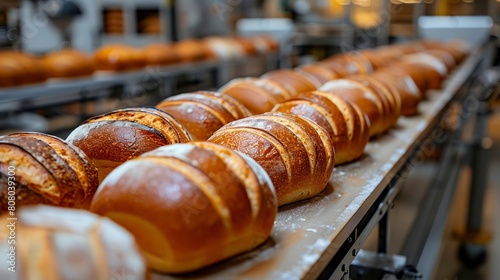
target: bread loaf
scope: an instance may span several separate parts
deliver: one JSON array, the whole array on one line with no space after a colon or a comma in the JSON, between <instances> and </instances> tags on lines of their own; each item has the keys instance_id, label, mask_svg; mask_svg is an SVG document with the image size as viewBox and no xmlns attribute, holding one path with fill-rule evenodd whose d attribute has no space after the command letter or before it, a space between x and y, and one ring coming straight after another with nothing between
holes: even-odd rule
<instances>
[{"instance_id":1,"label":"bread loaf","mask_svg":"<svg viewBox=\"0 0 500 280\"><path fill-rule=\"evenodd\" d=\"M288 204L315 196L325 188L332 172L335 160L332 142L325 130L313 122L303 117L279 113L266 113L266 114L254 116L229 123L216 132L208 141L223 145L246 154L251 157L267 171L275 187L279 205Z\"/></svg>"},{"instance_id":2,"label":"bread loaf","mask_svg":"<svg viewBox=\"0 0 500 280\"><path fill-rule=\"evenodd\" d=\"M0 87L7 87L38 83L45 81L47 79L45 66L38 58L28 54L11 51L2 51L0 54Z\"/></svg>"},{"instance_id":3,"label":"bread loaf","mask_svg":"<svg viewBox=\"0 0 500 280\"><path fill-rule=\"evenodd\" d=\"M383 133L388 126L391 119L390 113L384 105L384 103L381 97L375 93L371 89L357 81L345 79L340 79L331 81L321 86L317 91L327 92L336 95L357 105L367 116L370 122L370 136L377 135Z\"/></svg>"},{"instance_id":4,"label":"bread loaf","mask_svg":"<svg viewBox=\"0 0 500 280\"><path fill-rule=\"evenodd\" d=\"M420 53L428 54L436 58L440 61L446 66L447 72L448 73L452 71L455 68L456 64L455 58L449 53L443 50L437 49L431 49L422 52Z\"/></svg>"},{"instance_id":5,"label":"bread loaf","mask_svg":"<svg viewBox=\"0 0 500 280\"><path fill-rule=\"evenodd\" d=\"M133 237L120 226L106 218L100 217L87 211L47 206L29 206L18 210L16 214L17 219L12 227L12 221L4 222L0 235L0 249L2 253L0 259L6 267L0 270L0 278L4 280L31 279L42 279L61 280L70 279L93 280L128 279L143 280L147 279L147 271L144 260L139 251ZM15 272L11 272L7 268L11 259L9 255L11 245L15 247ZM2 221L6 221L8 216L2 216ZM16 239L9 239L13 233ZM18 241L13 244L12 240Z\"/></svg>"},{"instance_id":6,"label":"bread loaf","mask_svg":"<svg viewBox=\"0 0 500 280\"><path fill-rule=\"evenodd\" d=\"M66 78L87 76L91 75L94 71L94 67L92 59L82 52L76 50L70 49L65 49L47 54L43 59L44 64L47 71L47 77L52 78Z\"/></svg>"},{"instance_id":7,"label":"bread loaf","mask_svg":"<svg viewBox=\"0 0 500 280\"><path fill-rule=\"evenodd\" d=\"M88 120L71 132L66 140L70 143L80 148L91 160L98 170L100 182L115 168L122 163L161 146L166 145L191 141L192 138L182 125L170 115L159 110L147 108L130 108L115 111L102 115L94 117Z\"/></svg>"},{"instance_id":8,"label":"bread loaf","mask_svg":"<svg viewBox=\"0 0 500 280\"><path fill-rule=\"evenodd\" d=\"M109 71L124 71L136 69L144 67L146 64L146 57L145 53L141 50L130 46L119 44L113 44L111 45L107 45L100 48L94 53L94 58L93 58L96 70Z\"/></svg>"},{"instance_id":9,"label":"bread loaf","mask_svg":"<svg viewBox=\"0 0 500 280\"><path fill-rule=\"evenodd\" d=\"M205 43L200 40L192 39L188 39L175 43L174 46L176 52L179 56L181 61L185 62L189 62L202 60L211 58L215 58L214 54L210 52Z\"/></svg>"},{"instance_id":10,"label":"bread loaf","mask_svg":"<svg viewBox=\"0 0 500 280\"><path fill-rule=\"evenodd\" d=\"M269 111L278 103L286 100L292 97L292 94L284 87L281 84L271 80L262 78L238 78L231 81L220 89L219 92L230 96L237 100L253 114L261 114Z\"/></svg>"},{"instance_id":11,"label":"bread loaf","mask_svg":"<svg viewBox=\"0 0 500 280\"><path fill-rule=\"evenodd\" d=\"M192 142L194 143L164 146L125 163L112 172L100 185L91 206L92 211L110 218L130 231L135 237L147 261L149 267L160 272L179 273L192 271L254 248L266 240L270 234L277 211L276 196L272 183L265 171L253 159L222 146L206 142Z\"/></svg>"},{"instance_id":12,"label":"bread loaf","mask_svg":"<svg viewBox=\"0 0 500 280\"><path fill-rule=\"evenodd\" d=\"M348 75L359 74L365 74L373 72L373 67L370 62L367 58L357 53L351 52L353 53L345 53L337 54L326 59L324 63L328 65L333 65L337 64L344 68L346 72L344 76Z\"/></svg>"},{"instance_id":13,"label":"bread loaf","mask_svg":"<svg viewBox=\"0 0 500 280\"><path fill-rule=\"evenodd\" d=\"M357 106L339 97L329 93L316 91L314 92L303 93L288 101L277 105L272 111L279 112L290 113L296 115L307 117L319 125L326 130L332 140L335 151L335 163L340 164L350 162L359 158L364 152L365 147L369 139L369 119Z\"/></svg>"},{"instance_id":14,"label":"bread loaf","mask_svg":"<svg viewBox=\"0 0 500 280\"><path fill-rule=\"evenodd\" d=\"M166 65L175 63L180 61L180 58L175 49L172 45L164 44L151 44L143 48L146 56L146 60L148 65Z\"/></svg>"},{"instance_id":15,"label":"bread loaf","mask_svg":"<svg viewBox=\"0 0 500 280\"><path fill-rule=\"evenodd\" d=\"M322 84L323 84L329 81L340 78L340 77L336 72L329 68L325 67L320 64L307 64L309 65L304 65L293 69L301 74L308 73L306 74L311 75Z\"/></svg>"},{"instance_id":16,"label":"bread loaf","mask_svg":"<svg viewBox=\"0 0 500 280\"><path fill-rule=\"evenodd\" d=\"M393 75L397 77L403 77L408 76L412 79L419 89L419 90L424 100L426 98L426 94L430 84L429 78L427 77L426 72L423 67L416 67L409 64L403 63L399 61L398 62L390 64L378 70L377 72L382 72L387 73Z\"/></svg>"},{"instance_id":17,"label":"bread loaf","mask_svg":"<svg viewBox=\"0 0 500 280\"><path fill-rule=\"evenodd\" d=\"M16 133L0 137L0 212L8 211L10 198L15 196L15 206L19 207L32 204L47 204L66 207L87 208L98 186L98 179L97 170L86 155L79 149L54 136L38 133ZM15 187L14 191L11 187Z\"/></svg>"},{"instance_id":18,"label":"bread loaf","mask_svg":"<svg viewBox=\"0 0 500 280\"><path fill-rule=\"evenodd\" d=\"M240 103L229 95L205 91L197 91L199 92L181 94L165 99L155 107L170 114L183 125L193 138L193 140L203 141L208 139L213 133L224 125L232 121L250 116L250 112Z\"/></svg>"},{"instance_id":19,"label":"bread loaf","mask_svg":"<svg viewBox=\"0 0 500 280\"><path fill-rule=\"evenodd\" d=\"M418 106L421 101L424 98L419 89L410 76L404 73L398 74L393 74L386 72L376 72L371 76L386 85L392 85L396 90L398 94L401 98L401 115L410 116L418 114Z\"/></svg>"},{"instance_id":20,"label":"bread loaf","mask_svg":"<svg viewBox=\"0 0 500 280\"><path fill-rule=\"evenodd\" d=\"M225 59L240 58L246 56L245 50L241 44L234 40L229 38L212 36L214 37L208 37L203 40L205 45L207 46L210 51L214 54L216 58L221 59Z\"/></svg>"},{"instance_id":21,"label":"bread loaf","mask_svg":"<svg viewBox=\"0 0 500 280\"><path fill-rule=\"evenodd\" d=\"M292 96L300 93L305 92L316 90L322 83L316 78L312 75L308 73L299 73L295 71L288 69L282 69L269 72L260 77L271 80L279 84L292 94Z\"/></svg>"},{"instance_id":22,"label":"bread loaf","mask_svg":"<svg viewBox=\"0 0 500 280\"><path fill-rule=\"evenodd\" d=\"M415 53L417 54L407 55L402 58L401 62L407 64L412 68L416 68L423 72L428 81L428 85L429 89L440 89L444 80L448 73L446 66L442 61L431 55L423 53Z\"/></svg>"},{"instance_id":23,"label":"bread loaf","mask_svg":"<svg viewBox=\"0 0 500 280\"><path fill-rule=\"evenodd\" d=\"M384 110L387 112L388 120L385 124L383 130L385 131L389 129L396 124L401 114L401 97L391 83L385 84L379 81L368 75L356 75L354 76L350 76L348 79L357 81L361 83L365 86L369 88L377 95L378 95L383 104L386 109Z\"/></svg>"}]
</instances>

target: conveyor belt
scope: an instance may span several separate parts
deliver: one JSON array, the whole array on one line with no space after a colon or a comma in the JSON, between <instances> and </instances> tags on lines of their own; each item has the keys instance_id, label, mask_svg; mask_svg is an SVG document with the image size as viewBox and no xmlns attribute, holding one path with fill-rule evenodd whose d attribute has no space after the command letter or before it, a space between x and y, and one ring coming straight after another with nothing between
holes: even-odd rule
<instances>
[{"instance_id":1,"label":"conveyor belt","mask_svg":"<svg viewBox=\"0 0 500 280\"><path fill-rule=\"evenodd\" d=\"M383 211L374 207L385 194L394 196L389 189L397 182L403 168L409 164L409 160L415 153L424 139L429 135L439 119L465 82L477 68L484 57L479 49L473 52L462 65L449 76L442 91L429 91L429 99L420 104L420 115L413 117L401 117L396 128L370 142L362 159L354 163L336 167L325 190L315 198L280 208L271 236L264 245L251 252L244 254L191 275L185 275L181 277L153 274L152 280L192 278L226 279L315 279L320 276L331 260L337 258L340 266L346 252L341 250L346 244L353 244L363 228L358 233L358 227L374 227L376 223L370 222L375 210ZM338 267L333 269L337 272L342 269Z\"/></svg>"}]
</instances>

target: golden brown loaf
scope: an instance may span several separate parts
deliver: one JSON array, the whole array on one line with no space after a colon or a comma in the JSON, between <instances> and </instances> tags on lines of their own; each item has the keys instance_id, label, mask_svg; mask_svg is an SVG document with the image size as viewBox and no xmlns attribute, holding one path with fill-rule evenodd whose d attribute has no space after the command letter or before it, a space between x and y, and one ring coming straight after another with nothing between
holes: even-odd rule
<instances>
[{"instance_id":1,"label":"golden brown loaf","mask_svg":"<svg viewBox=\"0 0 500 280\"><path fill-rule=\"evenodd\" d=\"M284 87L281 84L271 80L262 78L238 78L231 81L220 89L219 92L230 96L237 100L253 114L259 114L268 112L278 103L286 100L292 97L291 93Z\"/></svg>"},{"instance_id":2,"label":"golden brown loaf","mask_svg":"<svg viewBox=\"0 0 500 280\"><path fill-rule=\"evenodd\" d=\"M276 195L271 181L265 171L249 157L217 144L205 142L192 142L194 143L164 146L125 163L112 172L101 184L91 206L92 211L110 218L130 231L135 237L145 257L149 267L155 270L168 273L180 273L192 271L254 248L266 240L271 232L277 211Z\"/></svg>"},{"instance_id":3,"label":"golden brown loaf","mask_svg":"<svg viewBox=\"0 0 500 280\"><path fill-rule=\"evenodd\" d=\"M206 91L201 91L197 92L181 94L165 99L155 107L170 114L183 125L193 138L193 140L203 141L208 139L213 133L224 125L232 121L250 116L250 112L240 103L229 95Z\"/></svg>"},{"instance_id":4,"label":"golden brown loaf","mask_svg":"<svg viewBox=\"0 0 500 280\"><path fill-rule=\"evenodd\" d=\"M180 61L180 58L175 49L172 45L164 44L151 44L143 48L146 56L146 60L148 65L166 65L175 63Z\"/></svg>"},{"instance_id":5,"label":"golden brown loaf","mask_svg":"<svg viewBox=\"0 0 500 280\"><path fill-rule=\"evenodd\" d=\"M418 53L405 56L401 59L401 62L408 65L413 68L416 68L423 72L428 81L428 85L429 89L440 89L444 80L448 73L448 71L445 64L437 58L431 55L423 53Z\"/></svg>"},{"instance_id":6,"label":"golden brown loaf","mask_svg":"<svg viewBox=\"0 0 500 280\"><path fill-rule=\"evenodd\" d=\"M403 63L399 61L398 62L392 63L378 70L377 72L382 72L390 74L399 77L409 76L414 82L417 86L424 99L426 97L426 93L429 88L430 81L426 74L425 67L413 66L409 64Z\"/></svg>"},{"instance_id":7,"label":"golden brown loaf","mask_svg":"<svg viewBox=\"0 0 500 280\"><path fill-rule=\"evenodd\" d=\"M323 84L329 81L340 78L340 77L336 72L329 68L325 67L320 64L307 64L309 65L304 65L293 69L301 74L302 74L306 73L313 76L314 77L321 83L319 84Z\"/></svg>"},{"instance_id":8,"label":"golden brown loaf","mask_svg":"<svg viewBox=\"0 0 500 280\"><path fill-rule=\"evenodd\" d=\"M45 65L37 58L31 55L23 53L11 51L2 51L0 54L0 87L6 87L37 83L43 82L47 79L45 71Z\"/></svg>"},{"instance_id":9,"label":"golden brown loaf","mask_svg":"<svg viewBox=\"0 0 500 280\"><path fill-rule=\"evenodd\" d=\"M94 62L96 70L111 71L123 71L141 68L146 65L146 57L145 53L141 50L127 45L116 44L112 45L107 45L100 48L94 53Z\"/></svg>"},{"instance_id":10,"label":"golden brown loaf","mask_svg":"<svg viewBox=\"0 0 500 280\"><path fill-rule=\"evenodd\" d=\"M94 67L92 59L82 52L76 50L70 49L65 49L47 54L43 59L47 73L47 78L66 78L87 76L91 75L94 71Z\"/></svg>"},{"instance_id":11,"label":"golden brown loaf","mask_svg":"<svg viewBox=\"0 0 500 280\"><path fill-rule=\"evenodd\" d=\"M442 62L446 67L448 73L452 71L456 65L456 62L454 57L449 53L443 50L437 49L431 49L429 50L423 51L420 53L428 54L436 58Z\"/></svg>"},{"instance_id":12,"label":"golden brown loaf","mask_svg":"<svg viewBox=\"0 0 500 280\"><path fill-rule=\"evenodd\" d=\"M130 108L115 111L102 115L94 117L88 120L71 132L66 140L70 143L80 148L91 160L98 170L100 182L115 168L122 163L161 146L166 145L191 141L191 137L182 125L170 115L160 110L149 108Z\"/></svg>"},{"instance_id":13,"label":"golden brown loaf","mask_svg":"<svg viewBox=\"0 0 500 280\"><path fill-rule=\"evenodd\" d=\"M329 64L333 65L337 64L344 68L344 71L347 72L346 75L353 74L365 74L373 72L373 67L369 60L365 57L357 53L345 53L337 54L328 58L324 62L325 64Z\"/></svg>"},{"instance_id":14,"label":"golden brown loaf","mask_svg":"<svg viewBox=\"0 0 500 280\"><path fill-rule=\"evenodd\" d=\"M245 56L246 54L245 50L242 45L237 42L236 40L229 38L214 36L208 37L203 40L204 45L205 44L212 54L214 54L216 58L220 59L224 59L239 58Z\"/></svg>"},{"instance_id":15,"label":"golden brown loaf","mask_svg":"<svg viewBox=\"0 0 500 280\"><path fill-rule=\"evenodd\" d=\"M299 73L295 71L288 69L282 69L269 72L260 77L274 81L278 83L294 96L300 93L305 92L316 90L322 84L315 76L308 73Z\"/></svg>"},{"instance_id":16,"label":"golden brown loaf","mask_svg":"<svg viewBox=\"0 0 500 280\"><path fill-rule=\"evenodd\" d=\"M410 116L418 114L418 106L421 101L424 98L419 89L410 76L403 73L399 74L393 74L386 72L376 72L371 76L386 85L392 85L395 89L397 93L401 98L401 115Z\"/></svg>"},{"instance_id":17,"label":"golden brown loaf","mask_svg":"<svg viewBox=\"0 0 500 280\"><path fill-rule=\"evenodd\" d=\"M99 183L96 169L87 156L79 149L54 136L38 133L14 133L0 138L0 212L8 211L9 201L9 196L14 196L16 207L33 204L49 204L58 206L80 208L88 208ZM8 187L14 186L9 182L12 172L15 179L14 190Z\"/></svg>"},{"instance_id":18,"label":"golden brown loaf","mask_svg":"<svg viewBox=\"0 0 500 280\"><path fill-rule=\"evenodd\" d=\"M200 40L194 39L185 40L175 43L174 45L176 53L179 55L181 61L185 61L186 62L202 60L216 57L210 51L204 42Z\"/></svg>"},{"instance_id":19,"label":"golden brown loaf","mask_svg":"<svg viewBox=\"0 0 500 280\"><path fill-rule=\"evenodd\" d=\"M326 187L335 163L335 156L332 142L326 131L318 125L306 118L289 114L275 113L267 113L235 121L223 127L212 135L209 141L220 144L241 152L251 157L264 168L269 175L275 187L279 205L288 204L315 196Z\"/></svg>"},{"instance_id":20,"label":"golden brown loaf","mask_svg":"<svg viewBox=\"0 0 500 280\"><path fill-rule=\"evenodd\" d=\"M369 119L357 106L339 97L329 93L316 91L314 92L303 93L288 101L277 105L272 111L283 112L306 117L312 120L326 130L332 140L335 150L335 163L340 164L350 162L360 157L364 152L365 147L369 139Z\"/></svg>"},{"instance_id":21,"label":"golden brown loaf","mask_svg":"<svg viewBox=\"0 0 500 280\"><path fill-rule=\"evenodd\" d=\"M17 220L15 224L16 244L15 273L7 270L10 248L14 244L9 244L10 232L8 228L0 230L0 251L5 252L0 258L7 268L0 270L0 279L6 280L29 279L44 279L59 280L70 279L93 280L127 279L142 280L147 279L147 269L143 258L131 234L107 218L101 217L87 211L41 205L24 207L16 213ZM2 216L2 220L6 220L8 216Z\"/></svg>"},{"instance_id":22,"label":"golden brown loaf","mask_svg":"<svg viewBox=\"0 0 500 280\"><path fill-rule=\"evenodd\" d=\"M360 82L365 86L369 88L377 95L378 95L387 113L387 121L383 127L384 131L389 129L396 124L401 114L401 98L391 83L386 84L379 81L375 79L369 75L356 75L354 76L350 76L348 79Z\"/></svg>"},{"instance_id":23,"label":"golden brown loaf","mask_svg":"<svg viewBox=\"0 0 500 280\"><path fill-rule=\"evenodd\" d=\"M357 81L345 79L339 79L326 83L317 90L319 91L331 93L355 104L365 113L370 121L370 136L377 135L383 133L391 120L389 113L390 113L384 105L383 101L380 96L375 93L371 89Z\"/></svg>"}]
</instances>

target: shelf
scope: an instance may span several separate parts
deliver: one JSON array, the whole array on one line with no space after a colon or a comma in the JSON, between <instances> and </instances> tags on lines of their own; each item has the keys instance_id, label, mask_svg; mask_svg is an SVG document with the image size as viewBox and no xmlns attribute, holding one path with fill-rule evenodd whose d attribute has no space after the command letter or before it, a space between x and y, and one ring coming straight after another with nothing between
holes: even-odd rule
<instances>
[{"instance_id":1,"label":"shelf","mask_svg":"<svg viewBox=\"0 0 500 280\"><path fill-rule=\"evenodd\" d=\"M153 273L151 280L207 278L212 279L316 279L334 257L343 261L345 252L341 252L342 245L348 242L354 243L355 239L363 229L357 232L359 224L374 215L373 208L384 193L388 193L391 183L398 180L401 171L418 148L419 144L429 135L439 119L465 82L477 68L482 58L481 52L477 49L448 79L443 90L429 92L429 99L420 104L420 115L413 117L401 117L396 128L370 142L363 157L354 163L336 167L325 190L314 198L280 208L271 236L264 244L251 252L232 258L226 261L190 275L172 276ZM376 223L365 223L365 227L374 227ZM339 267L336 267L334 275L338 275Z\"/></svg>"},{"instance_id":2,"label":"shelf","mask_svg":"<svg viewBox=\"0 0 500 280\"><path fill-rule=\"evenodd\" d=\"M274 61L278 61L278 55L274 53L227 60L211 60L170 65L166 66L149 66L143 69L118 73L97 71L91 77L63 80L65 79L52 80L39 84L5 88L0 88L0 113L23 110L26 105L32 105L39 102L45 106L52 104L59 104L61 100L68 101L77 101L82 99L103 96L108 93L99 90L117 86L144 83L151 79L162 82L180 75L203 73L210 71L222 72L220 69L233 65L245 65L257 60ZM224 77L216 77L217 83L223 83L227 82Z\"/></svg>"}]
</instances>

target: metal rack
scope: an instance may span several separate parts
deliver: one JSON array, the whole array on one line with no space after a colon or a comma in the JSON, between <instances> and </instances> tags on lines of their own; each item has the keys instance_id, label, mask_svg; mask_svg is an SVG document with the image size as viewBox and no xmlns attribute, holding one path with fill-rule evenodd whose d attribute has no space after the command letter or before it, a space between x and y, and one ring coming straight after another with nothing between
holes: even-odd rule
<instances>
[{"instance_id":1,"label":"metal rack","mask_svg":"<svg viewBox=\"0 0 500 280\"><path fill-rule=\"evenodd\" d=\"M162 98L176 93L172 81L180 76L201 73L212 73L212 86L216 89L231 79L240 76L253 76L261 74L277 67L278 63L278 54L272 54L259 55L227 60L211 60L163 66L151 66L143 69L121 73L109 72L97 72L91 77L64 80L58 79L39 84L0 89L0 113L6 113L20 111L35 108L45 107L63 104L76 101L82 101L95 98L104 98L110 94L106 89L130 85L143 85L147 90L147 84L155 83L155 88L159 89ZM260 67L255 67L256 63Z\"/></svg>"},{"instance_id":2,"label":"metal rack","mask_svg":"<svg viewBox=\"0 0 500 280\"><path fill-rule=\"evenodd\" d=\"M468 58L447 80L442 91L429 92L429 98L420 105L420 116L399 119L398 127L370 142L363 157L358 162L336 167L325 190L314 198L280 208L276 220L271 236L263 245L250 252L236 257L193 274L178 276L172 276L153 273L151 280L204 278L213 279L348 279L352 262L371 231L379 224L382 229L379 236L379 252L385 252L389 241L387 229L387 214L396 196L402 187L401 183L412 166L424 140L431 135L452 102L467 94L463 89L482 67L481 63L484 59L484 49L477 49ZM442 175L435 183L441 184L444 204L437 212L447 211L453 193L452 180L445 181ZM447 164L457 163L463 152L447 149L444 156ZM448 141L454 142L461 135L459 130L447 136ZM457 173L456 167L450 172L445 172L450 176Z\"/></svg>"}]
</instances>

